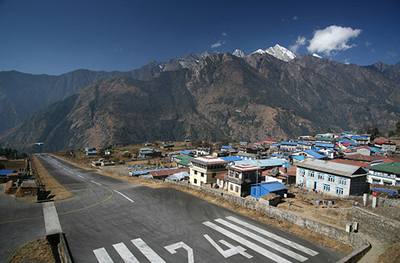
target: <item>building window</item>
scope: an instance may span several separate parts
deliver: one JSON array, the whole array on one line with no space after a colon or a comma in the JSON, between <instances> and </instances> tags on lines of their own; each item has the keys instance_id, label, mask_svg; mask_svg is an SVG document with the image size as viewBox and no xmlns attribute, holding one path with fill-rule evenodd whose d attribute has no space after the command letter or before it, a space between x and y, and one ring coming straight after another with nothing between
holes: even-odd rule
<instances>
[{"instance_id":1,"label":"building window","mask_svg":"<svg viewBox=\"0 0 400 263\"><path fill-rule=\"evenodd\" d=\"M319 173L318 176L319 181L320 180L324 180L324 178L323 174Z\"/></svg>"},{"instance_id":2,"label":"building window","mask_svg":"<svg viewBox=\"0 0 400 263\"><path fill-rule=\"evenodd\" d=\"M314 177L314 171L310 171L312 172L309 172L309 176L312 177Z\"/></svg>"},{"instance_id":3,"label":"building window","mask_svg":"<svg viewBox=\"0 0 400 263\"><path fill-rule=\"evenodd\" d=\"M328 179L329 182L334 182L335 180L334 176L329 176Z\"/></svg>"},{"instance_id":4,"label":"building window","mask_svg":"<svg viewBox=\"0 0 400 263\"><path fill-rule=\"evenodd\" d=\"M201 173L201 177L204 177L204 173Z\"/></svg>"},{"instance_id":5,"label":"building window","mask_svg":"<svg viewBox=\"0 0 400 263\"><path fill-rule=\"evenodd\" d=\"M234 185L230 184L230 190L233 191L233 186Z\"/></svg>"},{"instance_id":6,"label":"building window","mask_svg":"<svg viewBox=\"0 0 400 263\"><path fill-rule=\"evenodd\" d=\"M195 169L194 174L197 175L197 171Z\"/></svg>"},{"instance_id":7,"label":"building window","mask_svg":"<svg viewBox=\"0 0 400 263\"><path fill-rule=\"evenodd\" d=\"M239 193L237 192L239 192L239 187L237 186L235 186L235 192Z\"/></svg>"},{"instance_id":8,"label":"building window","mask_svg":"<svg viewBox=\"0 0 400 263\"><path fill-rule=\"evenodd\" d=\"M193 183L194 181L194 184L197 184L197 179L194 179Z\"/></svg>"},{"instance_id":9,"label":"building window","mask_svg":"<svg viewBox=\"0 0 400 263\"><path fill-rule=\"evenodd\" d=\"M217 173L212 173L212 178L215 178L216 174Z\"/></svg>"},{"instance_id":10,"label":"building window","mask_svg":"<svg viewBox=\"0 0 400 263\"><path fill-rule=\"evenodd\" d=\"M330 190L330 185L329 184L325 184L323 185L323 189L325 192L329 192Z\"/></svg>"},{"instance_id":11,"label":"building window","mask_svg":"<svg viewBox=\"0 0 400 263\"><path fill-rule=\"evenodd\" d=\"M339 195L343 195L343 188L341 188L337 187L336 190L336 194Z\"/></svg>"},{"instance_id":12,"label":"building window","mask_svg":"<svg viewBox=\"0 0 400 263\"><path fill-rule=\"evenodd\" d=\"M344 178L339 178L339 184L344 185L346 185L346 179Z\"/></svg>"}]
</instances>

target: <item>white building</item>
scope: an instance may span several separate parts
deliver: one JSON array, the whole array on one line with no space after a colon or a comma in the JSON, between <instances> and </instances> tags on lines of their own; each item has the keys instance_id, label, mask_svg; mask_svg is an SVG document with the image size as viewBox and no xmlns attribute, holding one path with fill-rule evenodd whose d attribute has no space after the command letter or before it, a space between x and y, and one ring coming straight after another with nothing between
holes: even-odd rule
<instances>
[{"instance_id":1,"label":"white building","mask_svg":"<svg viewBox=\"0 0 400 263\"><path fill-rule=\"evenodd\" d=\"M217 175L217 183L220 188L227 191L231 194L238 196L242 196L242 197L250 195L251 191L250 186L256 183L261 182L262 178L258 176L258 172L259 168L257 166L249 165L233 165L228 167L228 173L223 177Z\"/></svg>"},{"instance_id":2,"label":"white building","mask_svg":"<svg viewBox=\"0 0 400 263\"><path fill-rule=\"evenodd\" d=\"M206 184L211 184L216 182L216 176L220 174L226 174L226 167L227 163L224 159L213 157L208 156L202 157L195 158L191 160L190 171L190 184L200 186Z\"/></svg>"},{"instance_id":3,"label":"white building","mask_svg":"<svg viewBox=\"0 0 400 263\"><path fill-rule=\"evenodd\" d=\"M339 196L362 195L367 189L367 172L359 166L351 165L313 159L310 160L307 160L297 163L296 180L296 185L306 189L330 195Z\"/></svg>"},{"instance_id":4,"label":"white building","mask_svg":"<svg viewBox=\"0 0 400 263\"><path fill-rule=\"evenodd\" d=\"M382 163L369 166L368 178L368 182L372 184L377 184L393 186L400 186L400 162L394 162L390 163Z\"/></svg>"}]
</instances>

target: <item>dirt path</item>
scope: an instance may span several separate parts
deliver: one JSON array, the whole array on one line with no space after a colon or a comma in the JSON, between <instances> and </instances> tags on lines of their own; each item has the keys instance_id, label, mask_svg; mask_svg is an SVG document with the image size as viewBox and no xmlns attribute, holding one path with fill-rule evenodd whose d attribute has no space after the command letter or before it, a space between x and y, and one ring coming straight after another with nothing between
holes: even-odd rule
<instances>
[{"instance_id":1,"label":"dirt path","mask_svg":"<svg viewBox=\"0 0 400 263\"><path fill-rule=\"evenodd\" d=\"M14 253L8 260L9 263L44 263L42 262L51 263L56 262L53 256L51 246L48 242L44 237L43 239L34 240L27 243L17 249Z\"/></svg>"},{"instance_id":2,"label":"dirt path","mask_svg":"<svg viewBox=\"0 0 400 263\"><path fill-rule=\"evenodd\" d=\"M38 176L43 184L45 185L46 189L47 190L51 190L51 194L55 195L54 200L57 201L66 199L72 197L72 193L70 192L55 179L53 178L43 166L39 159L33 155L32 159L32 163L33 167L36 171Z\"/></svg>"}]
</instances>

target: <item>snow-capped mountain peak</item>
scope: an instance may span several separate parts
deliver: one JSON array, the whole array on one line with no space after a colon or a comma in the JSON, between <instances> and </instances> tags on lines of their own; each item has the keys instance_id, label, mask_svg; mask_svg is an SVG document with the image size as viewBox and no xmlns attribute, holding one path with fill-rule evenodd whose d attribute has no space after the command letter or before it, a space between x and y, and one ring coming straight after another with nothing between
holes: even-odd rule
<instances>
[{"instance_id":1,"label":"snow-capped mountain peak","mask_svg":"<svg viewBox=\"0 0 400 263\"><path fill-rule=\"evenodd\" d=\"M296 58L296 56L293 52L278 44L274 45L276 46L270 47L264 50L262 49L258 49L255 51L250 54L268 54L274 56L274 57L283 61L288 62Z\"/></svg>"},{"instance_id":2,"label":"snow-capped mountain peak","mask_svg":"<svg viewBox=\"0 0 400 263\"><path fill-rule=\"evenodd\" d=\"M296 56L293 52L278 44L277 44L273 47L269 47L269 48L265 50L265 52L277 58L286 62L288 62L293 59L297 57Z\"/></svg>"},{"instance_id":3,"label":"snow-capped mountain peak","mask_svg":"<svg viewBox=\"0 0 400 263\"><path fill-rule=\"evenodd\" d=\"M244 56L245 58L245 53L241 50L239 49L235 49L232 53L232 55L243 58Z\"/></svg>"},{"instance_id":4,"label":"snow-capped mountain peak","mask_svg":"<svg viewBox=\"0 0 400 263\"><path fill-rule=\"evenodd\" d=\"M258 49L255 51L251 53L254 54L265 54L266 52L266 51L262 49Z\"/></svg>"}]
</instances>

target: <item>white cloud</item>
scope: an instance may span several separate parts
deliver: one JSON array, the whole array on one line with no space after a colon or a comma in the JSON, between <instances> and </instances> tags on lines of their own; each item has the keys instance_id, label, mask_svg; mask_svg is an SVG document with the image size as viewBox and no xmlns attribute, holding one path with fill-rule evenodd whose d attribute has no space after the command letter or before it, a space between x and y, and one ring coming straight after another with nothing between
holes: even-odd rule
<instances>
[{"instance_id":1,"label":"white cloud","mask_svg":"<svg viewBox=\"0 0 400 263\"><path fill-rule=\"evenodd\" d=\"M336 51L340 51L348 49L354 46L354 45L347 44L349 40L356 37L361 33L361 29L354 29L350 27L344 27L332 25L320 30L315 30L313 38L309 41L309 45L307 48L309 52L325 53L326 55L330 55L331 52Z\"/></svg>"},{"instance_id":2,"label":"white cloud","mask_svg":"<svg viewBox=\"0 0 400 263\"><path fill-rule=\"evenodd\" d=\"M227 42L220 40L215 43L211 45L211 48L216 48L221 46L225 44Z\"/></svg>"},{"instance_id":3,"label":"white cloud","mask_svg":"<svg viewBox=\"0 0 400 263\"><path fill-rule=\"evenodd\" d=\"M222 32L221 34L224 38L225 37L228 35L226 32Z\"/></svg>"},{"instance_id":4,"label":"white cloud","mask_svg":"<svg viewBox=\"0 0 400 263\"><path fill-rule=\"evenodd\" d=\"M293 45L289 46L289 49L294 52L296 53L301 46L305 45L306 41L306 38L303 36L298 36L295 43Z\"/></svg>"},{"instance_id":5,"label":"white cloud","mask_svg":"<svg viewBox=\"0 0 400 263\"><path fill-rule=\"evenodd\" d=\"M298 16L294 16L293 15L292 20L298 20Z\"/></svg>"}]
</instances>

